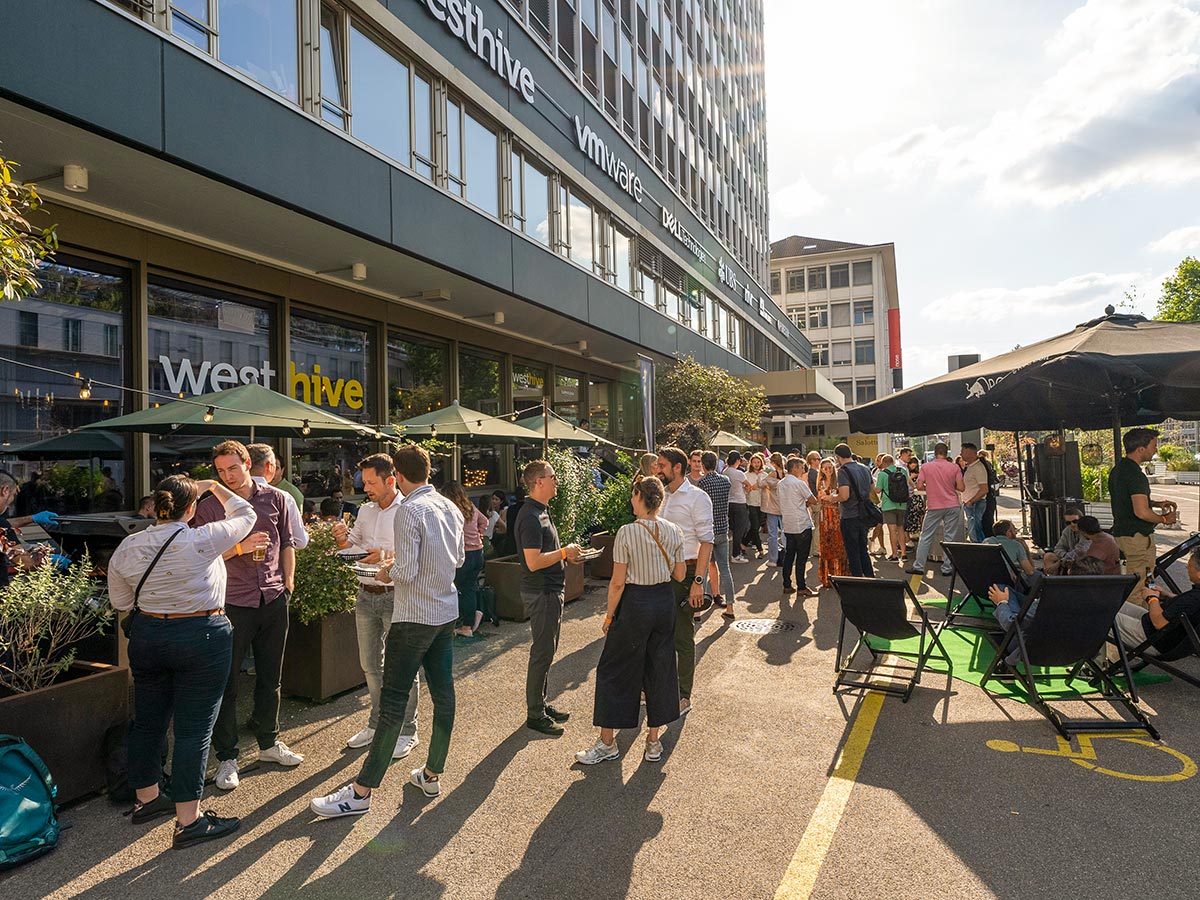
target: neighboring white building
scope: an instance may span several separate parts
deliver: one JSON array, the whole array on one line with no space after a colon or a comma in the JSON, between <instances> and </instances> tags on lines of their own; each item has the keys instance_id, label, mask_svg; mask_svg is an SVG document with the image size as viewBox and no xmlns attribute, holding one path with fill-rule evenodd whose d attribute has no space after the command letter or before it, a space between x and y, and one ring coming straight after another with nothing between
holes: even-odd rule
<instances>
[{"instance_id":1,"label":"neighboring white building","mask_svg":"<svg viewBox=\"0 0 1200 900\"><path fill-rule=\"evenodd\" d=\"M895 249L892 243L868 245L792 236L771 244L770 289L774 301L805 333L812 344L812 367L829 378L845 397L847 408L874 400L903 387ZM772 444L827 449L850 437L845 414L815 414L803 417L776 417L773 422ZM880 434L875 442L879 451L887 450L891 437ZM857 452L866 453L865 441L852 442Z\"/></svg>"},{"instance_id":2,"label":"neighboring white building","mask_svg":"<svg viewBox=\"0 0 1200 900\"><path fill-rule=\"evenodd\" d=\"M1193 421L1180 421L1172 419L1167 419L1158 427L1162 432L1161 443L1169 443L1181 446L1193 453L1200 451L1200 423Z\"/></svg>"}]
</instances>

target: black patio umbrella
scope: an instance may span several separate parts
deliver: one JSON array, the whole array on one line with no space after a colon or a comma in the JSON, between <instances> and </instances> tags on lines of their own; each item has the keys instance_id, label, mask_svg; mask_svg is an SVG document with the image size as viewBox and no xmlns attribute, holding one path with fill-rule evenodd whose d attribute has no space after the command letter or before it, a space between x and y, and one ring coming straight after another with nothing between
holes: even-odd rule
<instances>
[{"instance_id":1,"label":"black patio umbrella","mask_svg":"<svg viewBox=\"0 0 1200 900\"><path fill-rule=\"evenodd\" d=\"M1110 306L1103 317L1078 325L1072 331L978 363L849 411L849 427L853 432L923 434L967 431L983 427L1010 432L1058 429L1093 429L1154 424L1168 418L1191 420L1200 418L1200 324L1150 321L1139 315L1116 315Z\"/></svg>"}]
</instances>

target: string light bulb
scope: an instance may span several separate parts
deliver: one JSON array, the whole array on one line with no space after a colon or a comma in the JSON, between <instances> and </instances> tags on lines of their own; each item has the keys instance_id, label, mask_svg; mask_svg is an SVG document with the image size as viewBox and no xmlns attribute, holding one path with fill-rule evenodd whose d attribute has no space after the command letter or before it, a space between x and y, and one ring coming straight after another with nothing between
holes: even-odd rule
<instances>
[{"instance_id":1,"label":"string light bulb","mask_svg":"<svg viewBox=\"0 0 1200 900\"><path fill-rule=\"evenodd\" d=\"M430 436L432 438L437 438L437 430L436 425L431 425Z\"/></svg>"},{"instance_id":2,"label":"string light bulb","mask_svg":"<svg viewBox=\"0 0 1200 900\"><path fill-rule=\"evenodd\" d=\"M302 423L301 432L302 435L307 436L311 434L311 428L309 419L304 419Z\"/></svg>"},{"instance_id":3,"label":"string light bulb","mask_svg":"<svg viewBox=\"0 0 1200 900\"><path fill-rule=\"evenodd\" d=\"M378 441L383 439L383 434L380 428L376 427L374 434L374 439Z\"/></svg>"},{"instance_id":4,"label":"string light bulb","mask_svg":"<svg viewBox=\"0 0 1200 900\"><path fill-rule=\"evenodd\" d=\"M206 408L203 418L205 423L210 423L213 421L215 414L215 408L211 405Z\"/></svg>"},{"instance_id":5,"label":"string light bulb","mask_svg":"<svg viewBox=\"0 0 1200 900\"><path fill-rule=\"evenodd\" d=\"M84 377L82 381L79 392L79 399L84 400L90 399L91 395L91 383L90 378Z\"/></svg>"}]
</instances>

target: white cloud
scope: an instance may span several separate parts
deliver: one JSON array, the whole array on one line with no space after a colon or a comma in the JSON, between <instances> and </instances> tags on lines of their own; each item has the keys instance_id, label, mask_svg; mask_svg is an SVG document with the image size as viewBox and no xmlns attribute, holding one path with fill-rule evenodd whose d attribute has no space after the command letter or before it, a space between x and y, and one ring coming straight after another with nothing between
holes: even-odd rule
<instances>
[{"instance_id":1,"label":"white cloud","mask_svg":"<svg viewBox=\"0 0 1200 900\"><path fill-rule=\"evenodd\" d=\"M1042 206L1055 206L1133 184L1175 185L1200 180L1200 129L1196 128L1200 87L1200 0L1090 0L1065 18L1057 32L1043 47L1044 60L1053 73L1011 107L998 111L982 128L923 126L867 149L855 161L856 171L877 171L900 178L932 166L940 178L980 180L986 197L995 202L1028 200Z\"/></svg>"},{"instance_id":2,"label":"white cloud","mask_svg":"<svg viewBox=\"0 0 1200 900\"><path fill-rule=\"evenodd\" d=\"M1200 254L1200 225L1180 227L1172 231L1148 245L1148 250L1153 253L1168 254L1177 256L1194 255Z\"/></svg>"},{"instance_id":3,"label":"white cloud","mask_svg":"<svg viewBox=\"0 0 1200 900\"><path fill-rule=\"evenodd\" d=\"M1028 286L1020 288L986 288L956 292L936 299L920 310L924 319L937 322L953 321L1020 324L1031 322L1047 337L1056 332L1044 329L1046 324L1075 316L1079 321L1101 315L1105 306L1123 301L1126 293L1134 285L1141 294L1148 279L1143 273L1124 273L1118 274L1088 273L1070 277L1053 284Z\"/></svg>"},{"instance_id":4,"label":"white cloud","mask_svg":"<svg viewBox=\"0 0 1200 900\"><path fill-rule=\"evenodd\" d=\"M826 207L829 197L820 191L802 174L798 179L786 186L771 192L770 201L772 214L791 219L803 218Z\"/></svg>"}]
</instances>

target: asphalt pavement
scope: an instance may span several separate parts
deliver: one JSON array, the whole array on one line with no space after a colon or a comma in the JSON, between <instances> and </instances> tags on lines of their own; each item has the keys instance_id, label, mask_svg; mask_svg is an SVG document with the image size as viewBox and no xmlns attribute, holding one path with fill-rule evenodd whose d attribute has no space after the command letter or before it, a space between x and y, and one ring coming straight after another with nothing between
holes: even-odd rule
<instances>
[{"instance_id":1,"label":"asphalt pavement","mask_svg":"<svg viewBox=\"0 0 1200 900\"><path fill-rule=\"evenodd\" d=\"M871 730L857 727L862 698L831 693L839 616L833 592L804 600L782 594L779 570L762 562L733 567L741 589L736 630L714 613L699 627L695 709L666 732L661 763L641 760L644 732L620 731L621 759L584 769L572 757L595 739L591 717L606 582L590 581L586 595L565 610L560 649L550 676L554 704L573 713L564 737L550 739L523 728L528 625L506 622L482 640L456 648L457 719L441 798L429 800L407 782L408 770L424 762L432 710L426 693L421 698L420 744L408 759L395 763L366 816L320 821L308 811L308 799L351 781L366 754L343 745L367 721L367 695L362 689L321 705L285 701L282 739L307 758L296 770L258 765L228 795L211 788L204 805L243 821L233 840L172 851L170 820L139 829L102 796L63 811L69 825L54 853L0 877L4 900L31 898L484 898L920 898L1195 897L1193 816L1200 801L1200 777L1183 777L1200 757L1198 691L1177 681L1145 687L1142 700L1163 733L1164 743L1106 737L1062 751L1051 727L1031 708L942 675L927 675L909 703L885 699ZM861 765L849 781L842 753L861 748ZM925 597L946 586L936 577L922 588ZM252 759L253 738L245 735L242 760ZM897 574L894 564L882 562L881 574Z\"/></svg>"}]
</instances>

